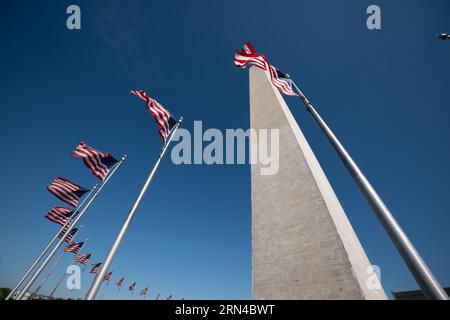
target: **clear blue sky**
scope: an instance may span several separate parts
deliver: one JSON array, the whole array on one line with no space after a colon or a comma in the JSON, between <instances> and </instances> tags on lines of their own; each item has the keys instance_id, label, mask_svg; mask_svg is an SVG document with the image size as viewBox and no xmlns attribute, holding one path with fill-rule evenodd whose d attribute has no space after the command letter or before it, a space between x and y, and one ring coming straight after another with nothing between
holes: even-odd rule
<instances>
[{"instance_id":1,"label":"clear blue sky","mask_svg":"<svg viewBox=\"0 0 450 320\"><path fill-rule=\"evenodd\" d=\"M95 262L105 255L162 145L154 122L139 99L129 94L131 88L145 89L177 116L184 116L184 128L192 129L194 120L202 120L205 128L249 128L248 71L234 68L232 59L235 50L248 40L276 66L292 75L363 169L442 284L450 286L449 196L450 192L450 125L450 43L435 39L436 34L450 31L450 3L446 1L259 1L241 1L237 4L225 1L19 1L0 2L0 139L2 148L0 190L0 286L12 286L57 228L42 217L50 207L61 203L46 191L46 186L56 176L61 175L90 188L96 181L80 161L68 155L80 140L117 156L127 152L129 158L87 214L82 237L90 237L87 249L96 249ZM250 168L246 165L176 165L164 160L112 265L114 280L126 275L126 285L136 280L138 289L149 286L150 296L174 294L175 298L202 299L251 298L251 227ZM380 266L383 286L387 292L413 289L417 286L382 228L325 138L297 99L287 97L287 101L330 180L372 263ZM79 4L82 14L82 31L70 31L65 27L68 4ZM382 30L370 31L366 28L366 7L378 3L382 12ZM103 298L131 298L125 289L119 295L111 285L102 289ZM62 272L62 265L43 291L47 294ZM87 286L94 277L84 274L83 285ZM66 296L66 290L59 290L57 295Z\"/></svg>"}]
</instances>

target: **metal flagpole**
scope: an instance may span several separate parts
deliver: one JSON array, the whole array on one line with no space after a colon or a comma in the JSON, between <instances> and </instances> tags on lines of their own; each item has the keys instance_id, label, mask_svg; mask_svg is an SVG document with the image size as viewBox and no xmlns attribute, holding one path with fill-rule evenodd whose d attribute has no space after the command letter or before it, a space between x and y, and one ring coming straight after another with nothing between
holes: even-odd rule
<instances>
[{"instance_id":1,"label":"metal flagpole","mask_svg":"<svg viewBox=\"0 0 450 320\"><path fill-rule=\"evenodd\" d=\"M34 262L29 268L5 299L5 300L9 300L22 284L39 262L44 256L50 248L52 245L57 239L59 235L69 223L70 223L71 219L68 219L68 220L60 229L50 241L45 248ZM82 201L74 210L74 215L77 211L77 210L81 208L85 202L90 196L97 186L97 183L88 194Z\"/></svg>"},{"instance_id":2,"label":"metal flagpole","mask_svg":"<svg viewBox=\"0 0 450 320\"><path fill-rule=\"evenodd\" d=\"M165 143L155 164L140 192L127 217L108 254L90 288L86 296L86 300L91 300L95 299L95 297L102 283L104 277L111 264L113 259L128 228L145 193L148 188L157 169L176 131L184 118L180 118L170 134L169 140Z\"/></svg>"},{"instance_id":3,"label":"metal flagpole","mask_svg":"<svg viewBox=\"0 0 450 320\"><path fill-rule=\"evenodd\" d=\"M65 271L62 276L58 281L56 285L50 294L50 297L53 297L54 295L54 294L59 286L61 282L62 282L66 275Z\"/></svg>"},{"instance_id":4,"label":"metal flagpole","mask_svg":"<svg viewBox=\"0 0 450 320\"><path fill-rule=\"evenodd\" d=\"M110 172L102 183L99 188L86 205L83 209L77 216L69 227L65 236L63 236L49 254L42 264L34 274L22 290L16 300L20 300L24 296L27 291L33 284L42 272L54 255L63 242L67 235L73 228L83 216L86 211L92 203L96 198L106 184L118 168L123 162L127 156L123 156L122 158L114 167Z\"/></svg>"},{"instance_id":5,"label":"metal flagpole","mask_svg":"<svg viewBox=\"0 0 450 320\"><path fill-rule=\"evenodd\" d=\"M30 298L33 296L38 294L38 293L45 284L47 281L49 277L53 272L59 263L63 256L65 252L64 248L51 268L46 274L43 280L30 297ZM69 244L70 245L73 243L76 236L79 232L84 226L85 225L81 225L79 229L77 231L73 236L72 239ZM87 240L83 243L83 247L87 241Z\"/></svg>"},{"instance_id":6,"label":"metal flagpole","mask_svg":"<svg viewBox=\"0 0 450 320\"><path fill-rule=\"evenodd\" d=\"M404 232L380 197L359 168L346 150L306 97L296 85L293 81L292 83L306 108L312 115L332 145L372 208L385 230L388 234L422 290L427 299L444 300L449 300L448 296L430 270Z\"/></svg>"}]
</instances>

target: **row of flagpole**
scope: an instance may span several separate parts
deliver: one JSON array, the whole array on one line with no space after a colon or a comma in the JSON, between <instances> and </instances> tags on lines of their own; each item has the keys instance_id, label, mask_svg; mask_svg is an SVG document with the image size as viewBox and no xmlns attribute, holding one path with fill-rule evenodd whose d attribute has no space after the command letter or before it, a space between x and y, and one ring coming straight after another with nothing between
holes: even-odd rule
<instances>
[{"instance_id":1,"label":"row of flagpole","mask_svg":"<svg viewBox=\"0 0 450 320\"><path fill-rule=\"evenodd\" d=\"M13 295L17 292L20 287L38 264L47 253L48 251L57 239L61 232L64 232L65 227L71 222L69 218L66 222L49 242L42 252L39 255L36 259L23 275L15 286L11 291L6 298L6 301L13 297ZM96 184L80 204L78 204L74 211L75 212L82 207L85 202L96 188ZM16 299L17 301L17 296Z\"/></svg>"},{"instance_id":2,"label":"row of flagpole","mask_svg":"<svg viewBox=\"0 0 450 320\"><path fill-rule=\"evenodd\" d=\"M86 296L86 300L94 300L102 283L105 275L113 260L129 226L135 215L144 195L147 190L160 163L170 144L175 133L182 121L182 118L180 118L171 133L168 140L164 145L156 162L144 184L139 194L125 220L104 262L101 266L99 271L88 292Z\"/></svg>"},{"instance_id":3,"label":"row of flagpole","mask_svg":"<svg viewBox=\"0 0 450 320\"><path fill-rule=\"evenodd\" d=\"M69 224L70 219L66 225L68 228L65 234L61 237L57 243L44 260L40 266L24 287L16 299L19 300L23 298L23 297L33 284L53 257L59 248L60 248L68 234L85 214L87 210L103 189L106 184L118 168L123 162L125 159L125 155L108 175L94 194L89 200L83 209L77 215L73 222Z\"/></svg>"},{"instance_id":4,"label":"row of flagpole","mask_svg":"<svg viewBox=\"0 0 450 320\"><path fill-rule=\"evenodd\" d=\"M43 287L49 278L50 276L58 265L62 258L66 250L62 250L60 254L57 258L53 265L48 272L47 272L42 281L30 297L31 299L35 294L36 296ZM81 231L84 226L82 224L73 236L72 240L70 241L69 245L73 243L75 239L77 234ZM83 247L85 246L88 240L87 238L83 243Z\"/></svg>"},{"instance_id":5,"label":"row of flagpole","mask_svg":"<svg viewBox=\"0 0 450 320\"><path fill-rule=\"evenodd\" d=\"M40 256L40 258L36 260L36 264L33 265L36 266L51 246L57 239L61 232L63 232L63 234L40 265L25 285L17 296L15 300L21 300L25 295L40 275L61 246L73 228L74 228L103 189L107 183L126 158L125 154L120 161L112 168L98 189L94 193L96 187L94 186L91 192L94 192L92 196L93 197L89 197L91 193L86 196L85 200L87 200L86 206L82 207L83 201L82 204L75 209L76 217L72 222L70 218L61 228ZM33 268L30 268L26 274L30 274ZM77 208L82 208L79 214Z\"/></svg>"},{"instance_id":6,"label":"row of flagpole","mask_svg":"<svg viewBox=\"0 0 450 320\"><path fill-rule=\"evenodd\" d=\"M57 289L58 289L60 285L67 275L65 269L62 275L57 282L55 286L49 295L49 297L53 298ZM147 295L149 286L148 285L139 292L139 296L143 296L145 300ZM123 281L125 277L123 277L119 280L114 282L119 292L122 285ZM109 282L113 279L111 276L113 272L109 272L110 277L108 278L104 277L103 282L105 282L108 284L105 286L109 286ZM132 296L136 285L136 282L133 282L128 289L131 293ZM33 292L32 297L36 296L39 290L42 286L42 282L39 288ZM68 265L74 265L76 259L74 258ZM159 291L155 297L157 301L159 298L160 294ZM171 300L173 296L171 294L165 299ZM69 296L74 290L76 289L70 289ZM85 268L81 272L83 275ZM47 276L43 282L47 280ZM49 273L54 270L51 269ZM102 291L102 296L104 293ZM89 273L93 273L92 271ZM98 272L93 272L96 273Z\"/></svg>"},{"instance_id":7,"label":"row of flagpole","mask_svg":"<svg viewBox=\"0 0 450 320\"><path fill-rule=\"evenodd\" d=\"M69 246L73 244L75 237L82 228L74 229L87 210L119 167L125 160L126 154L107 171L99 156L111 156L97 151L80 142L80 148L86 148L77 150L71 155L82 158L86 165L102 182L99 188L95 185L79 204L79 199L67 199L61 190L48 190L63 201L75 207L64 223L53 221L61 225L60 229L34 261L17 283L6 298L6 300L13 298L17 300L25 299L26 292L31 294L28 298L38 294L63 257L65 248L32 294L30 290L64 242L69 242ZM132 89L131 93L146 101L146 105L160 129L160 134L164 142L161 152L151 172L130 211L104 262L100 264L101 266L86 296L88 300L94 299L102 283L123 238L155 173L177 129L183 121L181 117L177 122L167 110L143 91ZM66 274L64 273L49 296L53 296ZM79 254L79 249L86 244L87 239L77 248ZM62 178L64 183L74 184ZM73 236L70 241L66 240L69 235ZM96 151L95 157L89 152ZM76 216L73 220L71 215Z\"/></svg>"}]
</instances>

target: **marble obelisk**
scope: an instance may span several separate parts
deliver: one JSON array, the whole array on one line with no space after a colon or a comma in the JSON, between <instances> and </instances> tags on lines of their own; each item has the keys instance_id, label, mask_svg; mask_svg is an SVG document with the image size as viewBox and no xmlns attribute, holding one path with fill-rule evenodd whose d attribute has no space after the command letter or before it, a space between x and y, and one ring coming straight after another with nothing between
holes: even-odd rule
<instances>
[{"instance_id":1,"label":"marble obelisk","mask_svg":"<svg viewBox=\"0 0 450 320\"><path fill-rule=\"evenodd\" d=\"M254 66L250 70L250 116L252 129L279 129L279 171L272 175L262 175L260 163L252 164L251 169L252 215L252 293L254 299L386 299L386 295L379 282L364 251L342 207L327 178L303 134L280 93L271 83L268 74ZM258 138L251 137L250 143L252 149L258 144Z\"/></svg>"}]
</instances>

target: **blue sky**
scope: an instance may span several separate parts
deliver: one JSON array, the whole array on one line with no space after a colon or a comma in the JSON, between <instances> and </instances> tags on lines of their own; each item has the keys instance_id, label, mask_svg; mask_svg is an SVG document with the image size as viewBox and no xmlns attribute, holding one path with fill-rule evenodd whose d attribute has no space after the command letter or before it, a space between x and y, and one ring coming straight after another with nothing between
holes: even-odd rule
<instances>
[{"instance_id":1,"label":"blue sky","mask_svg":"<svg viewBox=\"0 0 450 320\"><path fill-rule=\"evenodd\" d=\"M130 88L144 89L176 115L185 117L183 127L192 130L194 120L202 120L204 128L249 128L248 73L234 67L232 59L235 50L248 40L282 70L291 74L365 172L442 284L450 286L449 201L450 157L448 120L450 116L450 43L435 39L436 34L450 31L450 3L444 0L426 1L262 1L240 1L238 6L226 1L1 1L0 8L0 140L2 146L0 190L0 287L12 286L57 228L42 217L50 207L61 203L45 190L54 177L61 175L90 188L96 181L80 161L68 155L80 140L118 157L126 152L129 158L85 216L86 227L79 236L90 238L86 251L95 249L95 263L104 257L158 154L161 144L154 122L139 99L129 94ZM251 297L251 227L250 168L246 165L173 165L168 158L162 164L113 263L113 280L125 276L127 285L136 280L138 289L149 286L150 298L160 291L163 297L173 292L175 298L200 299L247 299ZM381 266L381 279L386 292L416 289L416 285L392 244L350 177L319 129L297 99L286 97L287 101L337 194L372 263ZM66 27L66 7L78 3L82 14L82 30L70 32ZM366 28L366 9L371 3L381 6L382 30L371 31ZM99 297L115 299L133 299L125 289L119 293L111 286L102 288ZM42 292L50 291L70 260L69 254ZM75 295L81 297L93 276L84 274L83 290ZM68 291L61 289L57 295L65 297Z\"/></svg>"}]
</instances>

